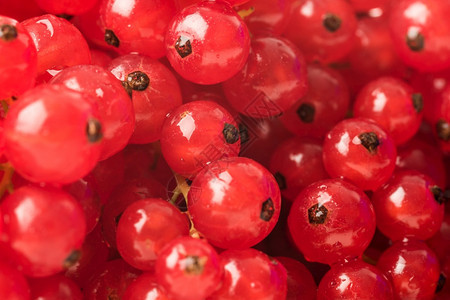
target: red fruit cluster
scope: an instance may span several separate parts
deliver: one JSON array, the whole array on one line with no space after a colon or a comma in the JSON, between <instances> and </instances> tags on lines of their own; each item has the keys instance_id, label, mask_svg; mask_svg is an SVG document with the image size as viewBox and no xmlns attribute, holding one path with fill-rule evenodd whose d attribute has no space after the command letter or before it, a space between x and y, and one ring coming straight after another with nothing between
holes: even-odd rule
<instances>
[{"instance_id":1,"label":"red fruit cluster","mask_svg":"<svg viewBox=\"0 0 450 300\"><path fill-rule=\"evenodd\" d=\"M444 0L122 0L0 0L0 300L100 299L149 300L202 300L251 299L259 300L402 299L413 300L450 299L450 212L447 202L450 191L450 1Z\"/></svg>"}]
</instances>

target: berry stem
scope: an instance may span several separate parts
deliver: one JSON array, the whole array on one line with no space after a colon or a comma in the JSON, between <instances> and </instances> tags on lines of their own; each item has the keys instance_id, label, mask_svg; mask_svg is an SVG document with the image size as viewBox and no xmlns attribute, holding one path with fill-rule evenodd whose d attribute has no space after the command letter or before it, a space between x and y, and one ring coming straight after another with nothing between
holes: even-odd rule
<instances>
[{"instance_id":1,"label":"berry stem","mask_svg":"<svg viewBox=\"0 0 450 300\"><path fill-rule=\"evenodd\" d=\"M10 162L8 162L0 164L0 170L4 171L3 172L3 175L0 182L0 199L2 198L6 190L10 195L13 191L12 176L14 172L14 169Z\"/></svg>"}]
</instances>

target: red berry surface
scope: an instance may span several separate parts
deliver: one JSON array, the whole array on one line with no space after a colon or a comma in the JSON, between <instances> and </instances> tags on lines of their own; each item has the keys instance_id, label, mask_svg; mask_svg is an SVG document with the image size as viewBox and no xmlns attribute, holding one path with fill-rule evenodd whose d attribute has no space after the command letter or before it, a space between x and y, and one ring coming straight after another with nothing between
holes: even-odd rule
<instances>
[{"instance_id":1,"label":"red berry surface","mask_svg":"<svg viewBox=\"0 0 450 300\"><path fill-rule=\"evenodd\" d=\"M156 276L153 273L149 272L148 273L144 273L135 279L127 288L123 296L122 300L149 300L147 299L156 300L170 300L162 288L157 282Z\"/></svg>"},{"instance_id":2,"label":"red berry surface","mask_svg":"<svg viewBox=\"0 0 450 300\"><path fill-rule=\"evenodd\" d=\"M78 15L86 12L92 8L99 0L67 0L63 1L43 0L34 0L39 6L40 8L49 13L57 15L65 14L70 15Z\"/></svg>"},{"instance_id":3,"label":"red berry surface","mask_svg":"<svg viewBox=\"0 0 450 300\"><path fill-rule=\"evenodd\" d=\"M0 295L1 299L22 300L26 300L30 299L30 291L28 283L23 274L14 268L2 262L0 265Z\"/></svg>"},{"instance_id":4,"label":"red berry surface","mask_svg":"<svg viewBox=\"0 0 450 300\"><path fill-rule=\"evenodd\" d=\"M60 299L82 300L83 298L82 292L75 282L61 274L42 278L35 278L29 279L29 283L31 292L31 299L47 300Z\"/></svg>"},{"instance_id":5,"label":"red berry surface","mask_svg":"<svg viewBox=\"0 0 450 300\"><path fill-rule=\"evenodd\" d=\"M294 259L287 257L276 257L276 260L280 262L283 265L287 272L287 291L286 300L297 300L301 299L308 300L315 300L317 293L317 286L315 282L313 277L308 269L300 262Z\"/></svg>"}]
</instances>

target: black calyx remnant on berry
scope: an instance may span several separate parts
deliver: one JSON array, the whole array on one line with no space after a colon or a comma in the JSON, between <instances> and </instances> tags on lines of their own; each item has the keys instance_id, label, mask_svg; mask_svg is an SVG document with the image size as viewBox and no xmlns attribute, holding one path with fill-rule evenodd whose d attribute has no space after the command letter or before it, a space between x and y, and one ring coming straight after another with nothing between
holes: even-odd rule
<instances>
[{"instance_id":1,"label":"black calyx remnant on berry","mask_svg":"<svg viewBox=\"0 0 450 300\"><path fill-rule=\"evenodd\" d=\"M430 186L430 191L431 191L434 197L435 201L439 203L439 204L443 204L445 201L445 197L444 193L440 187L436 186L432 186L431 188Z\"/></svg>"},{"instance_id":2,"label":"black calyx remnant on berry","mask_svg":"<svg viewBox=\"0 0 450 300\"><path fill-rule=\"evenodd\" d=\"M240 137L239 130L233 125L225 122L224 127L222 132L226 142L229 144L233 144L237 142L239 139Z\"/></svg>"},{"instance_id":3,"label":"black calyx remnant on berry","mask_svg":"<svg viewBox=\"0 0 450 300\"><path fill-rule=\"evenodd\" d=\"M328 209L323 205L315 204L308 209L308 219L310 224L316 225L323 224L326 220L328 212Z\"/></svg>"},{"instance_id":4,"label":"black calyx remnant on berry","mask_svg":"<svg viewBox=\"0 0 450 300\"><path fill-rule=\"evenodd\" d=\"M311 123L314 121L315 113L315 108L312 104L306 103L304 103L300 105L296 112L301 121L305 123Z\"/></svg>"},{"instance_id":5,"label":"black calyx remnant on berry","mask_svg":"<svg viewBox=\"0 0 450 300\"><path fill-rule=\"evenodd\" d=\"M330 13L326 13L323 19L323 25L326 29L326 30L330 32L334 32L338 30L340 27L342 23L342 21L339 17L334 14Z\"/></svg>"},{"instance_id":6,"label":"black calyx remnant on berry","mask_svg":"<svg viewBox=\"0 0 450 300\"><path fill-rule=\"evenodd\" d=\"M188 186L191 186L193 181L191 179L185 178L185 181Z\"/></svg>"},{"instance_id":7,"label":"black calyx remnant on berry","mask_svg":"<svg viewBox=\"0 0 450 300\"><path fill-rule=\"evenodd\" d=\"M71 15L62 13L63 14L59 14L56 16L67 20L69 21L75 16Z\"/></svg>"},{"instance_id":8,"label":"black calyx remnant on berry","mask_svg":"<svg viewBox=\"0 0 450 300\"><path fill-rule=\"evenodd\" d=\"M241 141L241 145L242 145L248 142L250 138L247 127L243 124L241 123L238 125L239 129L239 133Z\"/></svg>"},{"instance_id":9,"label":"black calyx remnant on berry","mask_svg":"<svg viewBox=\"0 0 450 300\"><path fill-rule=\"evenodd\" d=\"M134 71L136 72L129 73L127 76L126 80L128 85L132 90L139 91L144 91L149 86L150 82L150 80L146 73L145 73L141 71Z\"/></svg>"},{"instance_id":10,"label":"black calyx remnant on berry","mask_svg":"<svg viewBox=\"0 0 450 300\"><path fill-rule=\"evenodd\" d=\"M0 25L0 39L4 41L9 42L14 40L17 38L18 34L16 27L12 25L6 24L2 24L4 25Z\"/></svg>"},{"instance_id":11,"label":"black calyx remnant on berry","mask_svg":"<svg viewBox=\"0 0 450 300\"><path fill-rule=\"evenodd\" d=\"M413 92L412 97L413 106L417 113L420 113L423 109L423 98L421 94L419 93L414 93Z\"/></svg>"},{"instance_id":12,"label":"black calyx remnant on berry","mask_svg":"<svg viewBox=\"0 0 450 300\"><path fill-rule=\"evenodd\" d=\"M121 83L127 93L130 98L131 100L132 98L132 90L127 81L122 81Z\"/></svg>"},{"instance_id":13,"label":"black calyx remnant on berry","mask_svg":"<svg viewBox=\"0 0 450 300\"><path fill-rule=\"evenodd\" d=\"M442 273L441 272L437 283L437 284L436 288L435 293L439 293L444 287L446 282L446 276Z\"/></svg>"},{"instance_id":14,"label":"black calyx remnant on berry","mask_svg":"<svg viewBox=\"0 0 450 300\"><path fill-rule=\"evenodd\" d=\"M102 139L103 135L102 130L102 126L100 122L96 119L92 118L88 120L86 127L86 131L87 137L90 143L94 143L98 142Z\"/></svg>"},{"instance_id":15,"label":"black calyx remnant on berry","mask_svg":"<svg viewBox=\"0 0 450 300\"><path fill-rule=\"evenodd\" d=\"M182 36L179 36L175 44L175 48L177 52L180 56L181 58L185 58L186 57L192 53L192 49L190 40L186 37Z\"/></svg>"},{"instance_id":16,"label":"black calyx remnant on berry","mask_svg":"<svg viewBox=\"0 0 450 300\"><path fill-rule=\"evenodd\" d=\"M424 37L415 27L411 27L408 31L406 37L406 41L407 45L411 51L418 52L422 51L423 50L425 45L425 41Z\"/></svg>"},{"instance_id":17,"label":"black calyx remnant on berry","mask_svg":"<svg viewBox=\"0 0 450 300\"><path fill-rule=\"evenodd\" d=\"M200 275L203 273L204 267L207 261L207 257L201 257L194 255L189 255L184 259L185 263L185 268L184 270L187 275Z\"/></svg>"},{"instance_id":18,"label":"black calyx remnant on berry","mask_svg":"<svg viewBox=\"0 0 450 300\"><path fill-rule=\"evenodd\" d=\"M120 42L118 38L112 30L108 29L106 29L105 32L105 42L110 45L117 48L120 46Z\"/></svg>"},{"instance_id":19,"label":"black calyx remnant on berry","mask_svg":"<svg viewBox=\"0 0 450 300\"><path fill-rule=\"evenodd\" d=\"M277 182L280 189L281 190L283 190L287 188L286 183L285 177L279 172L276 172L274 175L275 178Z\"/></svg>"},{"instance_id":20,"label":"black calyx remnant on berry","mask_svg":"<svg viewBox=\"0 0 450 300\"><path fill-rule=\"evenodd\" d=\"M79 261L79 260L81 257L81 251L79 250L73 250L69 255L63 262L63 266L65 269L69 268Z\"/></svg>"},{"instance_id":21,"label":"black calyx remnant on berry","mask_svg":"<svg viewBox=\"0 0 450 300\"><path fill-rule=\"evenodd\" d=\"M262 203L261 211L260 215L260 219L267 222L270 221L275 211L274 205L272 200L273 199L269 198L267 200Z\"/></svg>"},{"instance_id":22,"label":"black calyx remnant on berry","mask_svg":"<svg viewBox=\"0 0 450 300\"><path fill-rule=\"evenodd\" d=\"M436 123L436 124L435 128L438 136L440 139L446 142L450 140L450 125L445 120L441 119Z\"/></svg>"},{"instance_id":23,"label":"black calyx remnant on berry","mask_svg":"<svg viewBox=\"0 0 450 300\"><path fill-rule=\"evenodd\" d=\"M380 144L379 140L375 132L364 132L358 136L360 140L362 145L370 152L368 153L375 154L377 149L377 148Z\"/></svg>"}]
</instances>

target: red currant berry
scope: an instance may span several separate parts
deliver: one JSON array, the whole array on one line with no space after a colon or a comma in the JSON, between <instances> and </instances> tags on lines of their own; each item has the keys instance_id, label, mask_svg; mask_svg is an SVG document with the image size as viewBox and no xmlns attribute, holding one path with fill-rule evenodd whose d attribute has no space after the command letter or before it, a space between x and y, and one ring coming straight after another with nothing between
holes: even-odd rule
<instances>
[{"instance_id":1,"label":"red currant berry","mask_svg":"<svg viewBox=\"0 0 450 300\"><path fill-rule=\"evenodd\" d=\"M205 236L211 244L224 249L241 249L251 247L265 238L275 226L279 217L281 201L280 191L274 178L270 172L253 160L241 157L225 158L214 162L204 168L193 180L188 196L188 209L195 228Z\"/></svg>"},{"instance_id":2,"label":"red currant berry","mask_svg":"<svg viewBox=\"0 0 450 300\"><path fill-rule=\"evenodd\" d=\"M393 285L394 295L397 299L412 299L422 300L433 299L440 273L439 263L435 254L427 247L425 243L414 240L408 241L398 241L384 252L378 261L377 266L389 279Z\"/></svg>"},{"instance_id":3,"label":"red currant berry","mask_svg":"<svg viewBox=\"0 0 450 300\"><path fill-rule=\"evenodd\" d=\"M311 273L302 263L294 259L287 257L275 257L285 268L287 272L287 293L286 300L296 300L300 299L307 300L315 300L317 295L317 286Z\"/></svg>"},{"instance_id":4,"label":"red currant berry","mask_svg":"<svg viewBox=\"0 0 450 300\"><path fill-rule=\"evenodd\" d=\"M53 78L50 83L55 84L61 84L71 89L84 93L97 100L96 102L100 116L102 120L103 130L102 152L99 160L103 160L122 150L127 144L135 128L135 114L133 110L133 104L119 81L110 73L101 67L90 65L80 65L67 68L62 71Z\"/></svg>"},{"instance_id":5,"label":"red currant berry","mask_svg":"<svg viewBox=\"0 0 450 300\"><path fill-rule=\"evenodd\" d=\"M356 187L340 179L329 179L314 183L302 190L293 203L288 218L288 228L294 243L308 261L324 263L329 265L348 258L361 256L369 244L374 234L376 225L374 209L368 197Z\"/></svg>"},{"instance_id":6,"label":"red currant berry","mask_svg":"<svg viewBox=\"0 0 450 300\"><path fill-rule=\"evenodd\" d=\"M37 52L33 41L23 25L13 19L6 17L0 16L0 100L14 96L18 96L27 90L34 86L37 67Z\"/></svg>"},{"instance_id":7,"label":"red currant berry","mask_svg":"<svg viewBox=\"0 0 450 300\"><path fill-rule=\"evenodd\" d=\"M31 299L42 300L71 299L69 300L82 300L83 298L82 292L75 282L61 274L42 278L33 278L28 281L30 286L31 294Z\"/></svg>"},{"instance_id":8,"label":"red currant berry","mask_svg":"<svg viewBox=\"0 0 450 300\"><path fill-rule=\"evenodd\" d=\"M56 15L69 15L69 16L82 14L90 10L96 4L98 0L76 0L64 1L42 0L34 0L39 6L40 8L49 13Z\"/></svg>"},{"instance_id":9,"label":"red currant berry","mask_svg":"<svg viewBox=\"0 0 450 300\"><path fill-rule=\"evenodd\" d=\"M294 42L305 55L307 62L319 61L324 63L328 63L336 61L342 58L351 51L355 41L356 20L353 9L347 1L343 0L300 0L294 2L291 18L284 35L289 39Z\"/></svg>"},{"instance_id":10,"label":"red currant berry","mask_svg":"<svg viewBox=\"0 0 450 300\"><path fill-rule=\"evenodd\" d=\"M318 138L323 138L330 129L345 117L349 109L350 99L349 91L346 83L343 77L337 72L329 68L314 64L310 64L307 69L308 83L308 91L306 95L296 100L296 103L283 114L280 119L284 126L291 132L299 136L310 136Z\"/></svg>"},{"instance_id":11,"label":"red currant berry","mask_svg":"<svg viewBox=\"0 0 450 300\"><path fill-rule=\"evenodd\" d=\"M385 129L391 136L396 144L403 144L413 136L418 130L422 120L423 110L423 96L419 93L415 93L410 86L399 79L392 77L381 77L368 83L359 93L356 100L353 105L353 112L355 117L369 118L373 120Z\"/></svg>"},{"instance_id":12,"label":"red currant berry","mask_svg":"<svg viewBox=\"0 0 450 300\"><path fill-rule=\"evenodd\" d=\"M199 84L213 84L225 81L237 73L244 65L248 57L250 46L250 38L248 30L244 22L228 4L221 1L205 1L188 7L178 13L170 23L165 40L168 60L173 67L183 78Z\"/></svg>"},{"instance_id":13,"label":"red currant berry","mask_svg":"<svg viewBox=\"0 0 450 300\"><path fill-rule=\"evenodd\" d=\"M100 13L100 19L104 26L104 39L107 44L113 46L120 54L127 54L131 52L137 52L155 59L159 59L165 55L165 50L164 39L170 20L174 17L176 10L174 0L136 0L128 2L113 0L106 0L101 2Z\"/></svg>"},{"instance_id":14,"label":"red currant berry","mask_svg":"<svg viewBox=\"0 0 450 300\"><path fill-rule=\"evenodd\" d=\"M306 66L303 56L291 42L285 39L276 37L257 37L252 40L251 51L246 65L233 77L222 84L227 99L236 110L245 115L255 118L265 118L278 116L291 107L297 100L305 95L307 91L307 85Z\"/></svg>"},{"instance_id":15,"label":"red currant berry","mask_svg":"<svg viewBox=\"0 0 450 300\"><path fill-rule=\"evenodd\" d=\"M186 177L191 177L200 171L203 167L212 162L223 157L237 156L240 149L240 138L238 126L232 116L221 106L211 101L194 101L178 107L170 113L163 126L160 140L162 153L169 166L176 172Z\"/></svg>"},{"instance_id":16,"label":"red currant berry","mask_svg":"<svg viewBox=\"0 0 450 300\"><path fill-rule=\"evenodd\" d=\"M157 282L156 276L152 273L148 272L149 273L144 273L138 277L129 285L124 294L122 300L169 300L165 292L162 288Z\"/></svg>"},{"instance_id":17,"label":"red currant berry","mask_svg":"<svg viewBox=\"0 0 450 300\"><path fill-rule=\"evenodd\" d=\"M376 215L377 226L382 233L392 240L399 240L405 237L411 237L421 240L425 240L431 237L438 231L441 226L444 215L444 207L443 203L444 199L443 191L427 176L415 171L403 171L394 174L386 184L374 192L372 199Z\"/></svg>"},{"instance_id":18,"label":"red currant berry","mask_svg":"<svg viewBox=\"0 0 450 300\"><path fill-rule=\"evenodd\" d=\"M377 268L360 260L354 260L352 261L335 265L325 275L322 279L318 288L317 297L318 300L338 299L362 299L385 300L393 300L394 298L393 290L391 284L384 274Z\"/></svg>"},{"instance_id":19,"label":"red currant berry","mask_svg":"<svg viewBox=\"0 0 450 300\"><path fill-rule=\"evenodd\" d=\"M176 299L197 300L201 300L206 298L218 288L222 278L222 265L219 256L212 246L204 240L187 237L179 237L171 242L161 251L156 262L156 267L155 274L158 282L172 298Z\"/></svg>"},{"instance_id":20,"label":"red currant berry","mask_svg":"<svg viewBox=\"0 0 450 300\"><path fill-rule=\"evenodd\" d=\"M129 143L145 144L159 140L161 136L162 127L167 114L182 104L182 100L179 86L175 77L168 68L156 60L141 55L133 54L122 56L117 58L110 63L109 69L115 77L121 81L125 89L131 97L134 109L136 122L136 127L130 139Z\"/></svg>"},{"instance_id":21,"label":"red currant berry","mask_svg":"<svg viewBox=\"0 0 450 300\"><path fill-rule=\"evenodd\" d=\"M324 166L331 177L342 177L364 190L375 190L388 180L395 168L396 148L392 139L381 127L372 121L366 119L356 118L351 118L340 122L328 133L324 141L323 148L323 154Z\"/></svg>"},{"instance_id":22,"label":"red currant berry","mask_svg":"<svg viewBox=\"0 0 450 300\"><path fill-rule=\"evenodd\" d=\"M23 274L12 267L2 262L0 265L0 299L17 300L27 300L31 299L29 286Z\"/></svg>"},{"instance_id":23,"label":"red currant berry","mask_svg":"<svg viewBox=\"0 0 450 300\"><path fill-rule=\"evenodd\" d=\"M117 248L123 259L131 265L142 270L153 270L155 262L163 247L176 237L189 234L189 223L185 215L180 212L175 206L166 201L161 199L154 198L137 201L129 205L121 215L116 234Z\"/></svg>"},{"instance_id":24,"label":"red currant berry","mask_svg":"<svg viewBox=\"0 0 450 300\"><path fill-rule=\"evenodd\" d=\"M447 256L450 252L450 215L447 211L444 216L442 224L438 232L434 236L427 240L427 244L433 251L437 256L441 262L445 261Z\"/></svg>"},{"instance_id":25,"label":"red currant berry","mask_svg":"<svg viewBox=\"0 0 450 300\"><path fill-rule=\"evenodd\" d=\"M49 187L45 188L30 186L25 186L16 190L1 203L3 227L2 240L6 242L11 249L11 257L25 275L36 277L42 277L55 274L75 263L79 256L79 250L85 236L86 227L84 213L78 202L69 194L61 190Z\"/></svg>"},{"instance_id":26,"label":"red currant berry","mask_svg":"<svg viewBox=\"0 0 450 300\"><path fill-rule=\"evenodd\" d=\"M220 258L223 264L224 272L222 283L217 291L207 299L212 300L252 299L271 300L286 299L287 289L287 278L286 269L276 260L259 251L250 248L243 250L228 250L221 253Z\"/></svg>"},{"instance_id":27,"label":"red currant berry","mask_svg":"<svg viewBox=\"0 0 450 300\"><path fill-rule=\"evenodd\" d=\"M43 182L63 184L76 181L93 169L98 160L101 151L102 125L98 115L92 104L93 100L86 95L68 89L60 85L40 85L24 94L10 109L4 123L6 146L6 155L16 169L18 173L28 180L35 182Z\"/></svg>"},{"instance_id":28,"label":"red currant berry","mask_svg":"<svg viewBox=\"0 0 450 300\"><path fill-rule=\"evenodd\" d=\"M389 13L391 34L395 48L398 53L400 58L408 65L420 70L429 72L442 70L450 67L450 20L448 16L450 13L450 3L444 2L440 0L401 0L392 5Z\"/></svg>"}]
</instances>

